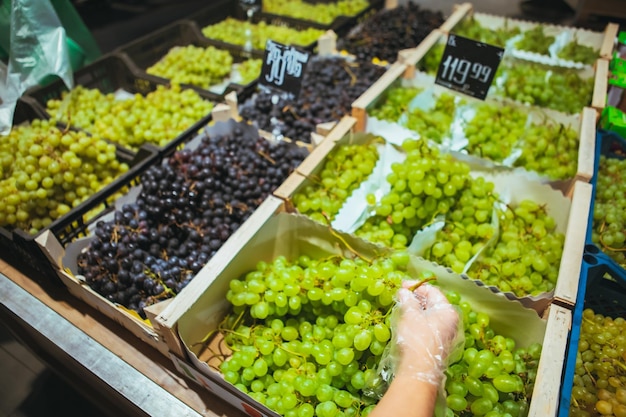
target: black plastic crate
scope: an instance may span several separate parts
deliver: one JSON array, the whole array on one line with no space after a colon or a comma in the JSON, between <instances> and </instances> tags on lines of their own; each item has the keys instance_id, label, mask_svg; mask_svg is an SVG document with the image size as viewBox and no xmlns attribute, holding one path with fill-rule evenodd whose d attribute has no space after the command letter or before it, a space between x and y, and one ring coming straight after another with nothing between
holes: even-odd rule
<instances>
[{"instance_id":1,"label":"black plastic crate","mask_svg":"<svg viewBox=\"0 0 626 417\"><path fill-rule=\"evenodd\" d=\"M50 260L43 252L36 240L47 233L52 233L62 244L66 244L83 233L92 213L100 208L104 211L108 210L112 203L113 196L123 187L134 182L140 172L155 161L159 156L158 149L152 146L145 146L135 153L125 152L118 147L116 153L119 161L129 164L129 170L111 183L92 195L87 200L57 219L34 235L23 229L0 227L0 256L6 261L30 277L51 279L57 283L58 277ZM47 115L35 106L31 99L24 97L18 101L14 115L13 124L15 126L37 119L48 119ZM63 124L58 126L63 129Z\"/></svg>"},{"instance_id":2,"label":"black plastic crate","mask_svg":"<svg viewBox=\"0 0 626 417\"><path fill-rule=\"evenodd\" d=\"M132 65L126 56L113 52L86 66L74 73L74 85L79 85L91 89L97 89L106 94L122 90L132 94L146 95L161 86L168 85L168 82L161 78L135 72L131 67ZM47 86L31 88L24 95L33 99L45 110L47 102L52 99L60 99L63 93L69 91L61 79ZM194 90L204 99L216 103L221 102L221 97L205 90ZM196 130L212 118L208 113L196 123L189 128L189 130Z\"/></svg>"},{"instance_id":3,"label":"black plastic crate","mask_svg":"<svg viewBox=\"0 0 626 417\"><path fill-rule=\"evenodd\" d=\"M165 82L170 82L165 78L148 74L146 70L165 56L171 48L178 46L186 46L191 45L205 48L211 46L228 51L233 58L233 63L240 63L250 58L263 59L263 54L258 51L253 51L249 53L245 53L240 49L225 45L218 44L199 33L196 25L188 20L179 20L163 28L135 40L117 49L116 52L125 56L134 71L145 76L149 75ZM239 92L252 87L256 80L246 84L231 83L222 91L216 91L189 84L180 85L202 92L208 90L221 96L225 95L232 91Z\"/></svg>"},{"instance_id":4,"label":"black plastic crate","mask_svg":"<svg viewBox=\"0 0 626 417\"><path fill-rule=\"evenodd\" d=\"M188 18L195 26L199 36L209 39L215 47L231 48L245 52L247 52L244 46L233 44L205 36L202 32L204 27L215 24L230 17L239 20L243 21L247 20L247 16L239 6L237 2L225 1L221 1L201 10L190 16ZM325 30L325 28L308 22L281 16L274 16L259 12L255 12L251 20L254 23L263 21L269 24L283 25L298 30L304 30L311 28ZM296 45L303 49L312 51L317 46L317 40L307 45ZM263 50L256 49L257 52L263 53Z\"/></svg>"},{"instance_id":5,"label":"black plastic crate","mask_svg":"<svg viewBox=\"0 0 626 417\"><path fill-rule=\"evenodd\" d=\"M626 318L626 271L594 245L586 245L583 257L576 303L574 308L570 336L567 348L561 390L558 417L568 417L576 367L576 361L583 317L583 311L588 308L593 309L595 314L600 314L606 317L615 318L619 317Z\"/></svg>"}]
</instances>

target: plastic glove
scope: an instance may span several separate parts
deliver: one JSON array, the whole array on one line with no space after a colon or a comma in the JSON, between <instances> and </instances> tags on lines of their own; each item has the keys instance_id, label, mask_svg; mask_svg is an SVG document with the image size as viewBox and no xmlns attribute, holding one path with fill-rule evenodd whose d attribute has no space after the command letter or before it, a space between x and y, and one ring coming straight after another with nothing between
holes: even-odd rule
<instances>
[{"instance_id":1,"label":"plastic glove","mask_svg":"<svg viewBox=\"0 0 626 417\"><path fill-rule=\"evenodd\" d=\"M437 288L427 283L420 285L413 293L408 289L417 283L413 281L406 281L397 294L397 310L398 314L393 342L397 354L395 375L403 374L403 376L437 385L441 382L443 372L447 366L447 358L456 347L464 343L464 331L458 329L462 323L458 312L448 301L442 292Z\"/></svg>"}]
</instances>

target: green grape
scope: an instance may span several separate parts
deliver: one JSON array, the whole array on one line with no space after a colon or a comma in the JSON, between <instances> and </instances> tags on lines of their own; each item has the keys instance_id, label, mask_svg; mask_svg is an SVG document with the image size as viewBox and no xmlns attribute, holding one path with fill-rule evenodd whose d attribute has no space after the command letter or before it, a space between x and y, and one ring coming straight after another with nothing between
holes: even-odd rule
<instances>
[{"instance_id":1,"label":"green grape","mask_svg":"<svg viewBox=\"0 0 626 417\"><path fill-rule=\"evenodd\" d=\"M408 111L408 106L412 99L424 90L422 88L412 87L407 88L403 87L398 87L396 88L392 88L385 92L384 97L375 107L368 112L370 116L378 118L378 119L393 122L397 122L400 118L400 116Z\"/></svg>"},{"instance_id":2,"label":"green grape","mask_svg":"<svg viewBox=\"0 0 626 417\"><path fill-rule=\"evenodd\" d=\"M476 40L496 46L505 47L508 40L520 33L519 27L514 27L510 28L508 25L508 20L505 20L504 25L495 29L485 27L473 17L470 17L460 22L454 29L454 33L467 38Z\"/></svg>"},{"instance_id":3,"label":"green grape","mask_svg":"<svg viewBox=\"0 0 626 417\"><path fill-rule=\"evenodd\" d=\"M331 24L338 16L354 16L358 14L369 6L368 0L340 0L330 3L326 2L312 3L305 0L265 0L263 3L263 12L287 16L294 18L312 21L324 24Z\"/></svg>"},{"instance_id":4,"label":"green grape","mask_svg":"<svg viewBox=\"0 0 626 417\"><path fill-rule=\"evenodd\" d=\"M46 104L47 111L61 121L70 125L79 127L97 136L105 138L135 151L145 143L152 143L163 146L175 139L178 135L211 112L214 103L203 99L193 89L181 89L177 83L169 87L161 85L145 96L135 94L129 99L117 99L114 93L104 94L97 89L90 89L79 85L68 92L64 92L60 99L49 100Z\"/></svg>"},{"instance_id":5,"label":"green grape","mask_svg":"<svg viewBox=\"0 0 626 417\"><path fill-rule=\"evenodd\" d=\"M497 74L503 77L502 86L494 88L494 94L507 97L519 102L531 105L553 109L568 114L576 114L591 102L594 85L593 77L584 78L580 76L577 70L557 67L550 67L541 64L511 59L513 60L503 61L498 69Z\"/></svg>"},{"instance_id":6,"label":"green grape","mask_svg":"<svg viewBox=\"0 0 626 417\"><path fill-rule=\"evenodd\" d=\"M523 32L522 37L515 45L516 48L522 50L537 53L543 55L550 55L549 48L555 41L555 37L546 35L542 25L538 25L533 28Z\"/></svg>"},{"instance_id":7,"label":"green grape","mask_svg":"<svg viewBox=\"0 0 626 417\"><path fill-rule=\"evenodd\" d=\"M552 290L556 282L563 249L564 235L556 230L556 224L553 218L547 215L545 208L529 200L524 200L515 207L508 206L504 209L498 209L500 232L496 245L489 246L473 264L468 271L468 275L483 282L488 285L492 285L504 292L512 292L518 296L534 295Z\"/></svg>"},{"instance_id":8,"label":"green grape","mask_svg":"<svg viewBox=\"0 0 626 417\"><path fill-rule=\"evenodd\" d=\"M251 42L253 49L264 50L268 39L285 44L303 46L307 46L317 41L317 40L325 31L315 28L297 29L281 25L276 25L261 21L257 23L252 23L230 17L216 23L202 28L203 35L210 39L214 39L237 45L244 46Z\"/></svg>"},{"instance_id":9,"label":"green grape","mask_svg":"<svg viewBox=\"0 0 626 417\"><path fill-rule=\"evenodd\" d=\"M592 226L592 241L596 244L608 255L623 267L626 267L626 258L624 248L626 244L626 199L620 188L623 183L623 179L626 168L626 160L619 158L611 158L601 155L598 169Z\"/></svg>"},{"instance_id":10,"label":"green grape","mask_svg":"<svg viewBox=\"0 0 626 417\"><path fill-rule=\"evenodd\" d=\"M322 223L333 220L345 201L351 194L369 175L373 170L378 160L379 155L376 145L378 138L373 139L364 144L352 144L340 145L328 154L319 174L315 177L311 176L312 183L304 187L293 195L292 200L298 211L309 216L313 219Z\"/></svg>"},{"instance_id":11,"label":"green grape","mask_svg":"<svg viewBox=\"0 0 626 417\"><path fill-rule=\"evenodd\" d=\"M54 119L48 120L35 119L28 124L17 126L0 142L0 226L12 229L21 229L33 235L86 200L95 193L127 171L130 167L117 159L115 146L96 135L91 136L82 131L58 128Z\"/></svg>"},{"instance_id":12,"label":"green grape","mask_svg":"<svg viewBox=\"0 0 626 417\"><path fill-rule=\"evenodd\" d=\"M568 43L558 52L557 56L560 58L576 62L580 62L587 65L593 65L599 57L599 50L590 46L585 45L581 44L575 39Z\"/></svg>"}]
</instances>

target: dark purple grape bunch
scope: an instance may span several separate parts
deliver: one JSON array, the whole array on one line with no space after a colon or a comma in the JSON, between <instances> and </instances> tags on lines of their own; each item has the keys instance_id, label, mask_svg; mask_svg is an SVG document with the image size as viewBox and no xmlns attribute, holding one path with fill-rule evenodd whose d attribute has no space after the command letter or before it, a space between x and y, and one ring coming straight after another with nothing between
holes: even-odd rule
<instances>
[{"instance_id":1,"label":"dark purple grape bunch","mask_svg":"<svg viewBox=\"0 0 626 417\"><path fill-rule=\"evenodd\" d=\"M204 136L196 148L179 150L161 164L152 166L141 176L141 190L135 202L124 205L114 213L112 221L98 221L89 247L77 257L78 272L91 288L109 300L135 311L145 318L144 308L179 293L271 192L277 188L308 154L308 150L289 142L272 143L262 138L250 126L240 123L233 128L231 134Z\"/></svg>"},{"instance_id":2,"label":"dark purple grape bunch","mask_svg":"<svg viewBox=\"0 0 626 417\"><path fill-rule=\"evenodd\" d=\"M318 57L311 60L307 65L299 96L294 100L285 99L270 91L259 91L252 97L241 105L239 111L243 119L252 122L260 129L298 141L307 143L311 142L311 133L315 131L318 124L333 121L338 121L344 116L350 114L352 103L372 85L386 71L382 67L369 63L354 63L340 57Z\"/></svg>"},{"instance_id":3,"label":"dark purple grape bunch","mask_svg":"<svg viewBox=\"0 0 626 417\"><path fill-rule=\"evenodd\" d=\"M432 11L420 8L418 4L407 2L407 4L391 9L380 11L362 23L347 35L338 41L338 49L347 50L350 54L354 55L359 62L370 62L376 59L386 61L391 63L396 61L398 52L404 49L415 48L435 29L439 28L445 21L443 14L439 11Z\"/></svg>"}]
</instances>

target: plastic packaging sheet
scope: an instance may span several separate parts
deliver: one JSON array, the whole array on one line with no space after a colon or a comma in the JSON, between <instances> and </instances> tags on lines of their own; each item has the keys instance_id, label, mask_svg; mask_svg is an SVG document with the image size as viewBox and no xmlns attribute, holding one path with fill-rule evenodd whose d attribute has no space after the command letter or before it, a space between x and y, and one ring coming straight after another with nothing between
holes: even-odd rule
<instances>
[{"instance_id":1,"label":"plastic packaging sheet","mask_svg":"<svg viewBox=\"0 0 626 417\"><path fill-rule=\"evenodd\" d=\"M10 132L16 101L28 88L38 85L47 75L56 75L62 79L68 88L73 88L73 75L67 43L66 33L54 8L49 0L11 0L10 35L11 46L6 74L0 81L0 134L6 135Z\"/></svg>"}]
</instances>

